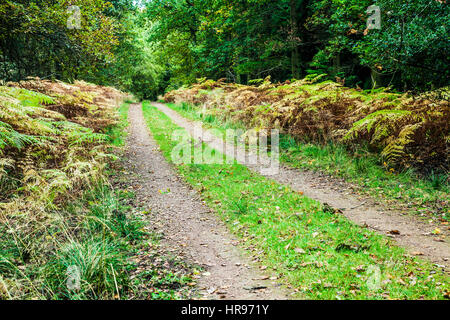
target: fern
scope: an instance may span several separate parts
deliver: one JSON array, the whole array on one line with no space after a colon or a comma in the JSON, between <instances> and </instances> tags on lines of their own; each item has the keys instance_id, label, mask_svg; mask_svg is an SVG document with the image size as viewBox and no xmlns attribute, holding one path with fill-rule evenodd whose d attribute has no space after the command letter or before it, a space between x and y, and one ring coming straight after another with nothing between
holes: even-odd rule
<instances>
[{"instance_id":1,"label":"fern","mask_svg":"<svg viewBox=\"0 0 450 320\"><path fill-rule=\"evenodd\" d=\"M38 138L28 135L19 133L12 129L10 125L0 121L0 150L8 146L19 149L22 149L25 145L30 144L38 144L41 142Z\"/></svg>"},{"instance_id":2,"label":"fern","mask_svg":"<svg viewBox=\"0 0 450 320\"><path fill-rule=\"evenodd\" d=\"M398 165L416 165L430 161L427 165L448 168L448 146L450 137L448 133L448 120L450 116L448 101L435 99L431 102L423 97L414 97L409 95L389 92L389 88L378 88L371 90L365 90L348 88L330 80L322 81L328 76L313 74L304 79L286 83L260 85L262 80L258 78L249 85L241 85L207 81L184 88L168 92L164 97L164 101L177 103L184 102L198 106L198 110L204 109L203 114L210 114L211 109L216 117L229 119L242 124L247 127L275 127L301 140L323 143L327 141L343 142L349 146L357 144L367 144L372 151L381 153L384 158ZM203 94L205 90L210 94Z\"/></svg>"},{"instance_id":3,"label":"fern","mask_svg":"<svg viewBox=\"0 0 450 320\"><path fill-rule=\"evenodd\" d=\"M47 95L41 93L20 88L8 87L0 87L0 96L4 96L13 98L19 100L23 106L27 106L38 107L48 105L55 104L55 99Z\"/></svg>"},{"instance_id":4,"label":"fern","mask_svg":"<svg viewBox=\"0 0 450 320\"><path fill-rule=\"evenodd\" d=\"M69 139L70 145L80 145L86 143L102 143L108 140L108 136L104 134L94 133L92 129L87 128L72 122L64 121L66 122L58 122L58 125L63 128L64 133Z\"/></svg>"},{"instance_id":5,"label":"fern","mask_svg":"<svg viewBox=\"0 0 450 320\"><path fill-rule=\"evenodd\" d=\"M370 114L364 118L354 123L353 126L344 137L344 140L350 140L356 138L363 132L371 132L374 128L373 134L373 138L374 142L381 139L389 134L389 130L386 126L390 121L394 121L402 117L402 116L411 114L411 111L401 110L381 110Z\"/></svg>"},{"instance_id":6,"label":"fern","mask_svg":"<svg viewBox=\"0 0 450 320\"><path fill-rule=\"evenodd\" d=\"M391 142L381 151L381 156L385 158L387 162L392 164L396 162L403 157L406 156L405 149L406 146L414 141L410 138L415 134L416 130L420 128L422 124L418 123L419 124L409 125L405 126L396 138L393 137Z\"/></svg>"}]
</instances>

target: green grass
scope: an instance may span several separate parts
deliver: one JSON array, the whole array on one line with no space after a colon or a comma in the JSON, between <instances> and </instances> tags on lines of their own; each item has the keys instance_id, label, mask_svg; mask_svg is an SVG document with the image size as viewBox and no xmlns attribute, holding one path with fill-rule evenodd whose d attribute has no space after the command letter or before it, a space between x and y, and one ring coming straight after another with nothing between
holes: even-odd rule
<instances>
[{"instance_id":1,"label":"green grass","mask_svg":"<svg viewBox=\"0 0 450 320\"><path fill-rule=\"evenodd\" d=\"M143 238L144 234L141 230L144 222L128 214L130 209L124 204L125 196L117 193L110 187L104 184L99 184L87 190L80 199L72 202L63 209L50 212L51 220L45 221L40 232L36 232L36 227L28 228L25 223L20 230L8 228L13 219L26 219L33 221L33 217L6 217L6 223L0 225L2 232L2 240L0 249L0 279L5 282L0 297L12 299L112 299L122 295L128 290L127 255L133 242ZM68 271L71 266L78 268L81 277L80 288L70 291L67 285Z\"/></svg>"},{"instance_id":2,"label":"green grass","mask_svg":"<svg viewBox=\"0 0 450 320\"><path fill-rule=\"evenodd\" d=\"M450 188L448 174L433 174L426 178L421 177L412 169L398 172L384 164L381 158L369 152L364 148L360 148L352 155L345 146L332 143L322 145L301 142L288 135L280 135L280 161L296 168L304 168L324 172L336 177L341 177L359 187L359 192L372 196L378 199L385 200L390 204L394 202L403 204L409 212L413 212L427 216L435 216L450 221ZM220 116L220 110L209 110L205 115L200 108L185 103L177 105L173 104L166 104L171 108L190 120L203 121L206 128L219 129L223 134L226 129L244 129L244 125L240 123L234 123Z\"/></svg>"},{"instance_id":3,"label":"green grass","mask_svg":"<svg viewBox=\"0 0 450 320\"><path fill-rule=\"evenodd\" d=\"M119 147L124 145L124 140L126 136L124 129L129 125L128 120L129 102L122 103L118 109L119 119L120 117L119 123L115 125L108 128L107 134L109 138L109 143L114 146Z\"/></svg>"},{"instance_id":4,"label":"green grass","mask_svg":"<svg viewBox=\"0 0 450 320\"><path fill-rule=\"evenodd\" d=\"M95 190L89 190L79 202L71 206L64 214L68 218L76 214L77 209L83 208L88 210L77 228L80 237L71 237L66 241L59 244L58 249L43 269L40 270L44 277L45 296L54 299L118 299L126 296L131 285L128 272L132 265L128 260L128 254L132 252L134 243L144 240L146 235L143 230L144 222L130 213L130 208L124 204L128 197L127 193L117 193L104 185ZM70 266L75 266L80 269L81 281L81 288L77 290L68 290L66 285L67 279L66 272ZM72 228L66 228L68 232Z\"/></svg>"},{"instance_id":5,"label":"green grass","mask_svg":"<svg viewBox=\"0 0 450 320\"><path fill-rule=\"evenodd\" d=\"M219 165L187 164L176 166L186 181L197 189L202 195L208 206L214 209L234 233L240 236L242 245L250 251L270 273L279 276L281 280L299 290L299 294L303 297L315 299L383 299L387 298L408 299L442 299L444 290L448 290L449 280L442 271L419 259L408 256L403 249L395 246L387 238L355 225L342 216L322 210L320 204L288 188L249 171L246 167L236 164L230 165ZM171 152L178 142L171 139L172 131L180 129L172 123L169 118L145 102L144 113L148 126L166 158L170 161ZM379 289L369 286L380 270ZM205 151L212 152L207 146L203 145Z\"/></svg>"}]
</instances>

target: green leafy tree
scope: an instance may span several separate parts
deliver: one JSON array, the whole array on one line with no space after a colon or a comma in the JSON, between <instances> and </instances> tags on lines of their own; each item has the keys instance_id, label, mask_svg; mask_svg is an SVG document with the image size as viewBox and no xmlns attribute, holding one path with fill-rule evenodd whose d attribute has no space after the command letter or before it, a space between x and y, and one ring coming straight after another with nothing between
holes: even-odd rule
<instances>
[{"instance_id":1,"label":"green leafy tree","mask_svg":"<svg viewBox=\"0 0 450 320\"><path fill-rule=\"evenodd\" d=\"M111 3L100 0L58 0L54 1L48 0L5 0L0 6L0 70L1 78L8 80L19 80L29 76L51 77L66 80L91 77L99 67L112 60L112 49L117 45L116 28L116 20L104 13L111 8ZM67 10L70 5L78 5L81 9L81 29L68 29L68 21L72 13Z\"/></svg>"}]
</instances>

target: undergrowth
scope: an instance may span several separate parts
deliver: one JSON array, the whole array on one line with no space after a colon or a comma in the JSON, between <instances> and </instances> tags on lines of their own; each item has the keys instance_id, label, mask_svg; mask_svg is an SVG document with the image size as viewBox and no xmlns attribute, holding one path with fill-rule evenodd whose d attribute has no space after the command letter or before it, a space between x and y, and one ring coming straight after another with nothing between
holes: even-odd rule
<instances>
[{"instance_id":1,"label":"undergrowth","mask_svg":"<svg viewBox=\"0 0 450 320\"><path fill-rule=\"evenodd\" d=\"M127 213L128 208L122 203L124 198L117 194L109 184L106 168L116 157L110 144L121 140L119 122L116 105L125 95L114 89L78 82L72 85L33 79L19 83L11 83L6 87L0 87L0 177L1 181L0 218L0 299L110 299L120 297L129 287L126 255L131 243L144 235L141 230L142 222Z\"/></svg>"},{"instance_id":2,"label":"undergrowth","mask_svg":"<svg viewBox=\"0 0 450 320\"><path fill-rule=\"evenodd\" d=\"M268 78L258 86L249 86L204 80L197 84L167 93L164 98L168 102L185 102L196 105L205 110L205 119L217 115L224 118L243 123L248 127L259 129L279 128L283 133L288 134L301 141L325 144L329 141L346 145L349 150L353 150L362 145L366 145L372 153L379 154L388 165L397 169L413 167L425 173L433 171L448 174L449 164L448 151L450 139L449 125L450 121L450 109L448 100L431 99L432 95L414 96L389 92L386 88L370 90L351 89L331 81L320 82L321 76L280 84L272 84Z\"/></svg>"}]
</instances>

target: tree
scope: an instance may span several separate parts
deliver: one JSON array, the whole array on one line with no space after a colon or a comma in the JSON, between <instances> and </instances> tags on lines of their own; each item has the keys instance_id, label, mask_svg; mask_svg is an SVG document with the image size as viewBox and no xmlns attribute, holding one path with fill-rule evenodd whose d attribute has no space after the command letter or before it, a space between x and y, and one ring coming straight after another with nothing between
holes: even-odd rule
<instances>
[{"instance_id":1,"label":"tree","mask_svg":"<svg viewBox=\"0 0 450 320\"><path fill-rule=\"evenodd\" d=\"M65 80L77 78L88 78L92 76L96 69L112 59L112 50L117 45L116 28L116 21L104 13L111 7L111 3L100 0L76 0L72 1L64 0L53 1L49 0L5 0L0 6L0 75L3 80L20 80L28 76L50 77ZM70 5L79 5L81 9L81 29L68 29L67 22L71 13L66 10Z\"/></svg>"}]
</instances>

